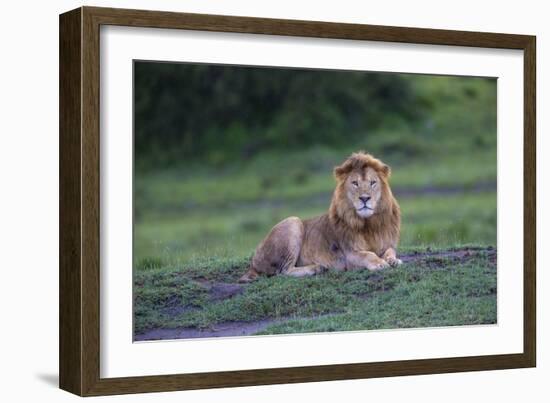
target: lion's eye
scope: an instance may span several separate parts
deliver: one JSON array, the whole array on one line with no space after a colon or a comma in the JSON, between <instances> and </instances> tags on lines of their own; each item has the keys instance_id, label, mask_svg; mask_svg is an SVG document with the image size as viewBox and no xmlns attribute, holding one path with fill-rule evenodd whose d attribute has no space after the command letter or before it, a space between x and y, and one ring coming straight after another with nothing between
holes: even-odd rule
<instances>
[{"instance_id":1,"label":"lion's eye","mask_svg":"<svg viewBox=\"0 0 550 403\"><path fill-rule=\"evenodd\" d=\"M358 181L353 181L351 182L353 186L358 187Z\"/></svg>"},{"instance_id":2,"label":"lion's eye","mask_svg":"<svg viewBox=\"0 0 550 403\"><path fill-rule=\"evenodd\" d=\"M371 182L370 180L370 185L373 186L376 184L376 180L372 180Z\"/></svg>"}]
</instances>

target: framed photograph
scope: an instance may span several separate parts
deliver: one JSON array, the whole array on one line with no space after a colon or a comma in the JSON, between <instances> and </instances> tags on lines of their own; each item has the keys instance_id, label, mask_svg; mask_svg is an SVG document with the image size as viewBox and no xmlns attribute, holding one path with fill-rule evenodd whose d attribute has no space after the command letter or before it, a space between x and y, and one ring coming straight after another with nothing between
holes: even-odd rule
<instances>
[{"instance_id":1,"label":"framed photograph","mask_svg":"<svg viewBox=\"0 0 550 403\"><path fill-rule=\"evenodd\" d=\"M535 159L535 36L84 7L60 15L60 388L84 396L532 367L536 364L535 285L536 184Z\"/></svg>"}]
</instances>

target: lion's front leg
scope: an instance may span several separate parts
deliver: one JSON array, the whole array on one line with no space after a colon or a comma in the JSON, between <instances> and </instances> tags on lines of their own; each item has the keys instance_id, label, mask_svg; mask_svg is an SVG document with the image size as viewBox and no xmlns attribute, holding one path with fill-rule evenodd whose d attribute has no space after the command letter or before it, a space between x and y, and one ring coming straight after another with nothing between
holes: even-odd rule
<instances>
[{"instance_id":1,"label":"lion's front leg","mask_svg":"<svg viewBox=\"0 0 550 403\"><path fill-rule=\"evenodd\" d=\"M353 270L361 269L366 268L373 271L383 269L389 267L389 263L385 260L377 256L374 252L368 251L362 251L360 252L356 252L347 257L348 269Z\"/></svg>"},{"instance_id":2,"label":"lion's front leg","mask_svg":"<svg viewBox=\"0 0 550 403\"><path fill-rule=\"evenodd\" d=\"M281 273L293 277L301 277L312 276L321 273L325 270L322 266L315 264L305 266L297 267L290 267Z\"/></svg>"},{"instance_id":3,"label":"lion's front leg","mask_svg":"<svg viewBox=\"0 0 550 403\"><path fill-rule=\"evenodd\" d=\"M390 247L386 250L382 256L382 259L386 261L390 266L395 267L400 266L403 262L399 259L397 258L395 249L394 249Z\"/></svg>"}]
</instances>

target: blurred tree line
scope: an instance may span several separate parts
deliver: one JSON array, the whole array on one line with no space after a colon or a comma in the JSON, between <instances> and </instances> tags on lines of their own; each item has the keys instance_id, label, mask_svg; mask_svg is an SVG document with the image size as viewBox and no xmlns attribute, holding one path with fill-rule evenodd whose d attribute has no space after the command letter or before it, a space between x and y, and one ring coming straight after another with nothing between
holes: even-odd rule
<instances>
[{"instance_id":1,"label":"blurred tree line","mask_svg":"<svg viewBox=\"0 0 550 403\"><path fill-rule=\"evenodd\" d=\"M199 156L219 165L235 158L248 158L261 151L318 145L344 146L395 120L408 125L416 122L431 105L416 96L410 81L404 75L345 71L334 71L218 65L134 62L135 144L136 167L155 166L168 166L182 160L191 160Z\"/></svg>"}]
</instances>

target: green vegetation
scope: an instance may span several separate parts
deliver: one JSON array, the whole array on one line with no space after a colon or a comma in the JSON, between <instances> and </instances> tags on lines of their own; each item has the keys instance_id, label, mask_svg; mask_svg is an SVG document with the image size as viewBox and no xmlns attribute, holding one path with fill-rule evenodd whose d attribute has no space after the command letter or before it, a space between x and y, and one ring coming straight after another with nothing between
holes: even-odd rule
<instances>
[{"instance_id":1,"label":"green vegetation","mask_svg":"<svg viewBox=\"0 0 550 403\"><path fill-rule=\"evenodd\" d=\"M262 334L496 323L496 251L496 223L496 81L490 79L383 74L318 72L260 69L138 63L136 67L136 111L134 201L134 310L136 335L151 329L184 328L209 329L219 323L273 320L257 331ZM337 273L331 271L312 278L263 278L233 293L219 296L211 287L232 285L245 270L256 246L275 223L291 215L306 218L327 212L334 185L331 170L349 154L361 149L374 153L393 168L391 183L402 209L402 232L399 253L414 257L401 267L374 273L368 271ZM452 250L467 246L479 248L463 259L443 252L443 259L426 254L426 250Z\"/></svg>"},{"instance_id":2,"label":"green vegetation","mask_svg":"<svg viewBox=\"0 0 550 403\"><path fill-rule=\"evenodd\" d=\"M303 185L290 174L274 179L275 183L266 185L265 175L275 171L272 167L265 173L258 170L248 169L241 174L234 172L224 177L198 173L192 177L182 178L164 173L161 180L157 177L136 178L137 189L143 189L140 206L136 200L136 219L135 256L139 266L141 260L154 258L168 260L175 256L182 259L206 255L227 256L248 256L274 224L286 217L293 215L306 218L325 213L329 205L334 183L331 173L332 163L326 167ZM468 243L496 245L496 194L490 175L495 176L494 170L487 172L482 169L488 157L484 156L461 169L457 162L455 169L449 168L450 162L442 161L438 165L418 166L413 165L394 168L392 184L403 211L403 226L401 244L407 247L430 245L444 247ZM477 184L482 184L481 192L471 191ZM458 178L456 172L462 172Z\"/></svg>"},{"instance_id":3,"label":"green vegetation","mask_svg":"<svg viewBox=\"0 0 550 403\"><path fill-rule=\"evenodd\" d=\"M496 271L494 267L487 267L483 261L460 265L451 263L440 267L448 270L432 270L416 266L390 270L369 283L369 278L376 276L371 273L362 272L356 276L343 274L335 278L334 282L342 281L343 285L337 290L347 303L340 305L342 312L319 318L289 320L279 324L269 326L257 334L275 334L357 330L432 327L471 324L490 324L496 322ZM315 312L305 312L301 315L313 316ZM361 277L367 277L364 281Z\"/></svg>"},{"instance_id":4,"label":"green vegetation","mask_svg":"<svg viewBox=\"0 0 550 403\"><path fill-rule=\"evenodd\" d=\"M343 272L328 271L322 275L306 278L285 277L261 278L230 297L218 299L209 286L220 282L231 284L246 270L247 260L211 259L191 263L187 266L167 265L160 269L139 270L136 274L136 314L135 331L139 333L151 328L193 327L207 329L221 323L235 321L258 321L268 318L283 321L261 329L260 334L353 330L494 323L496 318L496 264L494 250L471 247L465 255L446 252L439 256L421 256L400 267L376 272L363 271Z\"/></svg>"}]
</instances>

